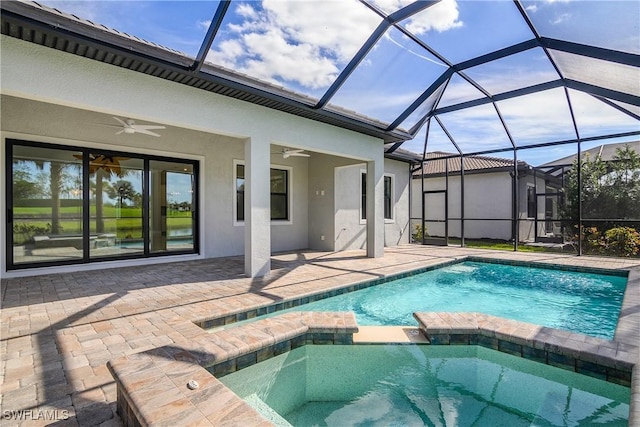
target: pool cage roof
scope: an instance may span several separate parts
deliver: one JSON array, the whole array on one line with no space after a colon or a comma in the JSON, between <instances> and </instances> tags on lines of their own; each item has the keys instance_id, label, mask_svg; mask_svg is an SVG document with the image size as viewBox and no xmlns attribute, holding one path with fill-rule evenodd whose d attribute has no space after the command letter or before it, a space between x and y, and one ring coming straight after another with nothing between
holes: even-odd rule
<instances>
[{"instance_id":1,"label":"pool cage roof","mask_svg":"<svg viewBox=\"0 0 640 427\"><path fill-rule=\"evenodd\" d=\"M265 1L126 2L2 1L2 33L64 51L382 138L388 155L401 147L417 152L454 150L461 156L590 141L637 139L640 129L640 3L633 1L546 2L540 1L409 1L395 0L305 1Z\"/></svg>"}]
</instances>

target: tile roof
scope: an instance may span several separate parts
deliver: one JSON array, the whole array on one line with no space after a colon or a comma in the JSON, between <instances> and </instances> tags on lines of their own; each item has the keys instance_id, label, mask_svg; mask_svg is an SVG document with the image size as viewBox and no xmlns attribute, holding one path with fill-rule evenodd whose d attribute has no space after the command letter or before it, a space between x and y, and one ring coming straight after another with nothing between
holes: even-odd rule
<instances>
[{"instance_id":1,"label":"tile roof","mask_svg":"<svg viewBox=\"0 0 640 427\"><path fill-rule=\"evenodd\" d=\"M427 153L425 162L423 168L424 172L419 169L412 174L419 177L423 173L426 175L440 175L445 173L447 162L449 173L459 173L461 168L460 156L454 153L436 151ZM499 170L506 170L513 167L514 161L510 159L482 156L464 156L465 173L470 172L493 172ZM529 167L527 163L523 161L518 161L518 169Z\"/></svg>"},{"instance_id":2,"label":"tile roof","mask_svg":"<svg viewBox=\"0 0 640 427\"><path fill-rule=\"evenodd\" d=\"M640 154L640 141L632 141L630 142L617 143L600 145L587 150L583 150L582 153L583 157L588 155L592 159L599 157L604 161L611 161L615 157L617 149L623 149L626 145L633 149L636 153ZM572 165L577 157L577 153L541 165L541 167L555 166L568 165Z\"/></svg>"}]
</instances>

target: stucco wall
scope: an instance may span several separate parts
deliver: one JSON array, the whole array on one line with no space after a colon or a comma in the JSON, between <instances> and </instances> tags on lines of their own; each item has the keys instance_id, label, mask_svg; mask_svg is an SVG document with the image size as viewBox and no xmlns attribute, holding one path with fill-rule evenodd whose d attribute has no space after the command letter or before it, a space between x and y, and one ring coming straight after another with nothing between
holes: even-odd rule
<instances>
[{"instance_id":1,"label":"stucco wall","mask_svg":"<svg viewBox=\"0 0 640 427\"><path fill-rule=\"evenodd\" d=\"M355 160L338 157L319 154L309 158L309 247L314 250L331 251L336 250L334 234L335 225L337 221L336 214L336 191L340 192L341 190L335 176L334 171L343 167L354 164Z\"/></svg>"},{"instance_id":2,"label":"stucco wall","mask_svg":"<svg viewBox=\"0 0 640 427\"><path fill-rule=\"evenodd\" d=\"M4 97L3 104L6 108L3 113L2 152L4 153L5 137L40 142L107 149L136 153L195 159L199 160L201 168L200 183L200 201L203 206L201 217L201 249L205 257L213 257L242 254L244 247L244 225L235 223L233 205L236 199L234 177L234 160L241 160L245 157L242 141L228 137L181 129L176 130L159 138L134 135L111 138L115 132L110 129L106 137L98 138L90 133L91 128L105 119L92 116L91 112L21 99ZM283 166L291 168L291 220L286 223L272 222L271 243L273 252L308 248L308 159L300 157L283 158L278 153L278 147L273 145L271 163L273 167ZM82 121L81 127L70 126L74 119ZM68 128L51 125L54 123L64 123ZM33 120L32 117L48 118L46 120ZM180 146L180 152L175 152L176 146ZM148 149L152 142L154 150Z\"/></svg>"},{"instance_id":3,"label":"stucco wall","mask_svg":"<svg viewBox=\"0 0 640 427\"><path fill-rule=\"evenodd\" d=\"M361 220L361 173L367 169L364 163L350 166L336 168L335 173L336 190L335 197L335 204L336 208L334 237L336 250L363 249L366 245L366 220ZM409 189L408 184L409 166L405 163L385 158L384 165L384 173L392 176L393 188L392 194L393 220L385 219L384 236L386 246L391 246L408 243L409 211Z\"/></svg>"},{"instance_id":4,"label":"stucco wall","mask_svg":"<svg viewBox=\"0 0 640 427\"><path fill-rule=\"evenodd\" d=\"M500 173L474 174L464 175L464 215L465 219L464 228L465 238L490 238L507 240L511 238L512 196L511 180L507 172ZM449 237L461 237L461 207L460 176L450 176L448 185ZM426 218L432 220L444 220L444 196L440 194L431 194L426 196ZM413 179L412 217L421 219L421 179ZM446 189L445 176L425 179L425 191L442 190ZM444 223L427 223L427 231L429 235L438 236L444 236ZM503 220L482 221L478 219L498 218Z\"/></svg>"},{"instance_id":5,"label":"stucco wall","mask_svg":"<svg viewBox=\"0 0 640 427\"><path fill-rule=\"evenodd\" d=\"M312 158L290 158L285 161L279 153L272 154L271 164L292 166L292 224L271 225L271 251L279 251L308 248L334 250L331 244L334 229L333 206L333 171L335 166L373 160L382 162L382 141L368 136L153 77L2 36L2 55L0 88L3 96L2 129L2 157L4 153L5 137L37 141L194 159L200 160L201 169L200 194L201 256L210 257L243 254L243 226L233 226L233 206L235 199L233 176L233 159L244 158L244 140L253 138L271 146L303 148L312 153ZM138 121L166 125L161 138L151 138L136 134L115 136L113 129L99 126L110 123L111 117L134 118ZM315 189L324 188L325 196L316 198ZM6 209L1 209L0 220L5 223ZM159 262L155 260L143 260L136 263ZM3 173L0 184L5 189ZM6 270L2 254L2 271ZM5 241L3 226L0 236Z\"/></svg>"},{"instance_id":6,"label":"stucco wall","mask_svg":"<svg viewBox=\"0 0 640 427\"><path fill-rule=\"evenodd\" d=\"M464 176L464 230L465 238L485 238L507 240L512 239L512 213L513 209L512 192L512 179L508 172L494 172L496 173L468 174ZM449 176L448 193L449 237L461 237L461 209L460 176ZM519 216L520 220L519 237L521 241L534 239L534 221L527 219L527 187L533 184L533 175L522 175L519 181ZM426 219L435 220L444 220L444 194L428 194L426 198ZM421 198L422 188L420 179L412 179L412 205L411 210L413 218L421 218ZM425 179L425 191L442 190L446 188L445 176ZM435 236L444 236L444 223L427 223L428 234ZM541 202L538 207L538 218L544 218L544 207ZM544 180L538 177L538 192L543 192ZM544 223L540 222L538 228L544 227Z\"/></svg>"}]
</instances>

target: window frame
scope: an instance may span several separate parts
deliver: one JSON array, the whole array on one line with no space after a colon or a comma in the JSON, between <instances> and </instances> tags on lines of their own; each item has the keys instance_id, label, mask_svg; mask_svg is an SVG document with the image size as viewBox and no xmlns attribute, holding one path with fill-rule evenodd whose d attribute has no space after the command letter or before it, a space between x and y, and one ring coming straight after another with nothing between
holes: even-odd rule
<instances>
[{"instance_id":1,"label":"window frame","mask_svg":"<svg viewBox=\"0 0 640 427\"><path fill-rule=\"evenodd\" d=\"M274 219L270 218L270 223L273 225L293 225L293 167L284 165L270 164L270 170L282 170L286 171L287 189L286 197L287 201L287 207L288 219ZM241 165L245 167L245 161L240 159L233 159L233 202L232 204L233 226L244 226L244 219L238 221L238 206L237 199L238 195L237 182L238 177L237 172L237 166ZM270 193L270 195L274 194L281 195L283 193ZM270 200L270 211L271 209L271 198Z\"/></svg>"},{"instance_id":2,"label":"window frame","mask_svg":"<svg viewBox=\"0 0 640 427\"><path fill-rule=\"evenodd\" d=\"M385 182L387 178L390 180L390 193L387 195L385 190L383 196L383 215L385 224L395 223L395 209L396 205L395 200L395 174L386 172L383 175L383 187L386 191ZM367 221L366 216L366 169L360 169L360 197L359 218L360 224L366 224ZM390 204L389 208L390 212L390 217L386 217L385 206L384 204L388 199Z\"/></svg>"},{"instance_id":3,"label":"window frame","mask_svg":"<svg viewBox=\"0 0 640 427\"><path fill-rule=\"evenodd\" d=\"M536 193L535 186L533 185L528 184L527 187L527 196L526 201L527 215L527 219L534 219L537 217L536 200L537 195ZM533 200L530 200L529 194L533 193ZM530 209L533 209L533 215L531 215L531 213Z\"/></svg>"},{"instance_id":4,"label":"window frame","mask_svg":"<svg viewBox=\"0 0 640 427\"><path fill-rule=\"evenodd\" d=\"M124 151L108 147L92 146L81 146L51 142L45 142L14 138L6 138L4 167L5 167L5 202L8 214L5 220L6 245L5 258L7 271L85 264L94 264L102 262L153 258L180 255L200 255L200 160L189 158L183 158L153 155L132 151ZM192 165L194 179L193 184L194 200L192 222L193 248L189 249L160 252L151 252L146 249L150 235L143 233L145 245L145 250L139 253L108 256L91 256L89 248L83 248L83 256L76 259L65 259L52 261L15 263L13 244L13 177L14 169L13 164L14 150L15 146L39 148L66 151L75 151L83 154L82 178L83 182L83 240L86 242L91 233L90 224L91 219L88 198L90 173L88 155L97 152L114 156L121 156L142 159L144 164L142 189L144 197L148 198L148 166L150 161L158 161L188 164ZM148 207L145 200L143 210L143 227L148 227Z\"/></svg>"}]
</instances>

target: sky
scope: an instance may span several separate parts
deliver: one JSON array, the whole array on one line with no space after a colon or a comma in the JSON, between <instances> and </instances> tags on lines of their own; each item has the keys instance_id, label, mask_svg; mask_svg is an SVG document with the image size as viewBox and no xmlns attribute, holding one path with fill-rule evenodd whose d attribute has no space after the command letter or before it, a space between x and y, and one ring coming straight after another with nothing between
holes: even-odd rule
<instances>
[{"instance_id":1,"label":"sky","mask_svg":"<svg viewBox=\"0 0 640 427\"><path fill-rule=\"evenodd\" d=\"M260 1L233 1L207 56L207 61L268 82L316 99L321 97L380 23L382 18L360 2L353 0L264 0ZM447 67L514 44L532 39L533 34L512 1L442 0L399 24L439 53L439 59L394 28L385 32L330 101L332 105L387 123L394 121ZM441 123L465 153L512 146L496 112L500 111L511 136L518 146L576 138L565 91L559 88L538 93L439 116ZM197 53L218 5L216 1L64 1L46 0L44 4L193 56ZM640 3L635 0L617 1L586 1L549 0L521 2L527 15L542 36L640 54ZM542 48L535 48L506 58L467 69L466 75L492 94L559 79L558 74ZM567 76L623 92L640 93L640 73L637 68L555 52L553 56ZM581 137L640 130L639 121L582 92L568 90ZM448 84L438 105L442 107L479 98L483 94L457 74ZM519 151L519 157L535 166L576 151L575 145L549 149ZM440 125L431 121L427 151L456 151ZM409 4L410 0L374 0L370 3L385 13L391 13ZM424 126L414 139L402 147L417 152L423 151L426 131ZM419 119L419 114L412 114L400 126L409 130ZM640 107L624 106L640 116ZM616 79L602 79L602 75L616 75ZM418 112L425 112L431 105L422 105ZM501 157L513 157L510 152Z\"/></svg>"}]
</instances>

